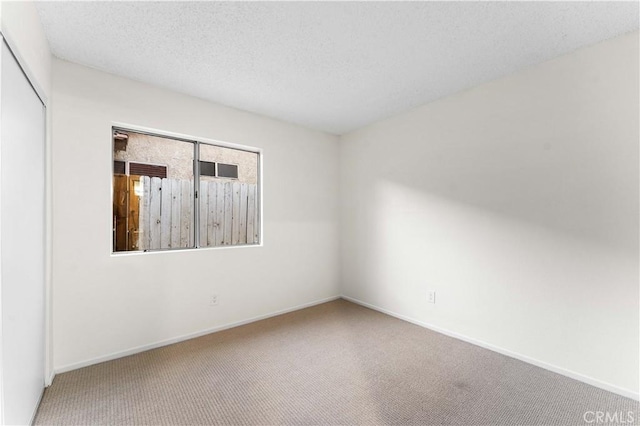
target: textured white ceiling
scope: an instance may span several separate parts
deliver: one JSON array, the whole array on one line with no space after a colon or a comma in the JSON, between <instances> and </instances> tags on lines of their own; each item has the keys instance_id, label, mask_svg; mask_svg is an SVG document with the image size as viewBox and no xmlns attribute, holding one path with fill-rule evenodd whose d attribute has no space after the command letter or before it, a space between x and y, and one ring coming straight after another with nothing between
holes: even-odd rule
<instances>
[{"instance_id":1,"label":"textured white ceiling","mask_svg":"<svg viewBox=\"0 0 640 426\"><path fill-rule=\"evenodd\" d=\"M54 54L60 58L234 107L333 133L340 134L389 116L586 46L639 28L638 2L347 2L38 2L37 6Z\"/></svg>"}]
</instances>

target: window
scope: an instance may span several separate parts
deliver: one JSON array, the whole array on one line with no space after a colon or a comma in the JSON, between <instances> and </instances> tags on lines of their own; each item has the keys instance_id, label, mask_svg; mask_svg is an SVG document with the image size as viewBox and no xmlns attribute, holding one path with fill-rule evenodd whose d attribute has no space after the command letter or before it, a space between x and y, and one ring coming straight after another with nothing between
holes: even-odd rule
<instances>
[{"instance_id":1,"label":"window","mask_svg":"<svg viewBox=\"0 0 640 426\"><path fill-rule=\"evenodd\" d=\"M126 174L126 162L124 161L114 161L114 165L113 170L114 170L114 174L122 174L122 175Z\"/></svg>"},{"instance_id":2,"label":"window","mask_svg":"<svg viewBox=\"0 0 640 426\"><path fill-rule=\"evenodd\" d=\"M214 177L216 176L216 172L215 168L216 164L215 162L200 161L200 175L203 176L210 176Z\"/></svg>"},{"instance_id":3,"label":"window","mask_svg":"<svg viewBox=\"0 0 640 426\"><path fill-rule=\"evenodd\" d=\"M238 165L232 164L228 164L218 163L206 161L199 161L200 167L200 176L207 176L223 178L238 179Z\"/></svg>"},{"instance_id":4,"label":"window","mask_svg":"<svg viewBox=\"0 0 640 426\"><path fill-rule=\"evenodd\" d=\"M175 138L118 128L113 128L113 252L164 250L239 245L259 244L259 177L260 154L256 151L228 147L201 141Z\"/></svg>"},{"instance_id":5,"label":"window","mask_svg":"<svg viewBox=\"0 0 640 426\"><path fill-rule=\"evenodd\" d=\"M217 176L219 177L232 178L237 179L238 177L238 166L236 165L218 163L218 172Z\"/></svg>"}]
</instances>

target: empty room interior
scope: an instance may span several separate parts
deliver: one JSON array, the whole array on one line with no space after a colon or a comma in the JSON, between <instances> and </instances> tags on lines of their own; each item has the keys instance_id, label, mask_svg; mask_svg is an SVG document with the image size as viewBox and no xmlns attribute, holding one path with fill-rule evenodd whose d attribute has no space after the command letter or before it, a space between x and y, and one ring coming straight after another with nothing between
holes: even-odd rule
<instances>
[{"instance_id":1,"label":"empty room interior","mask_svg":"<svg viewBox=\"0 0 640 426\"><path fill-rule=\"evenodd\" d=\"M0 422L7 425L159 425L409 425L640 425L640 4L636 2L213 2L145 2L1 1L0 6Z\"/></svg>"}]
</instances>

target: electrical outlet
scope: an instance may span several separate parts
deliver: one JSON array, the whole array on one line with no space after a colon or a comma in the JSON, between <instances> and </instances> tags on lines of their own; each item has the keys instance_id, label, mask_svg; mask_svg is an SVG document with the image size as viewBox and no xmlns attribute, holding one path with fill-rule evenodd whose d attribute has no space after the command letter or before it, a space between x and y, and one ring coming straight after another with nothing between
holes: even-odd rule
<instances>
[{"instance_id":1,"label":"electrical outlet","mask_svg":"<svg viewBox=\"0 0 640 426\"><path fill-rule=\"evenodd\" d=\"M434 291L429 290L427 293L427 303L434 304L436 303L436 292Z\"/></svg>"},{"instance_id":2,"label":"electrical outlet","mask_svg":"<svg viewBox=\"0 0 640 426\"><path fill-rule=\"evenodd\" d=\"M209 306L214 307L212 306L217 306L219 301L218 299L218 295L216 294L214 294L210 296L209 301Z\"/></svg>"}]
</instances>

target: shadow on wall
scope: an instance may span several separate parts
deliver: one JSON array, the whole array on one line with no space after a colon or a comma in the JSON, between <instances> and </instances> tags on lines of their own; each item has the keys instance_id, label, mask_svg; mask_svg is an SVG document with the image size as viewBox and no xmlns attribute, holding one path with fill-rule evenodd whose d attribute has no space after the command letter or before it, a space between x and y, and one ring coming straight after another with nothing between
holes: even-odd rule
<instances>
[{"instance_id":1,"label":"shadow on wall","mask_svg":"<svg viewBox=\"0 0 640 426\"><path fill-rule=\"evenodd\" d=\"M580 103L582 99L564 100L565 104L545 98L550 94L536 94L520 89L514 100L492 103L491 111L486 111L481 96L467 97L476 104L461 113L453 112L456 103L446 99L431 113L415 114L406 126L388 137L390 144L370 144L365 147L374 158L385 159L374 168L360 170L371 182L367 189L390 183L461 204L534 225L638 255L639 217L639 123L638 95L622 97L633 102L623 108L586 108L573 114L565 113L571 106ZM527 110L540 108L543 112L523 120ZM449 122L453 115L458 117L458 124ZM495 123L515 123L502 128ZM617 135L612 134L611 127L617 127Z\"/></svg>"},{"instance_id":2,"label":"shadow on wall","mask_svg":"<svg viewBox=\"0 0 640 426\"><path fill-rule=\"evenodd\" d=\"M455 200L379 179L370 195L369 212L359 217L358 227L362 230L358 245L367 249L355 250L346 269L347 294L398 313L557 365L570 365L577 371L588 371L595 364L579 355L589 350L600 361L596 364L607 371L606 353L612 345L624 342L620 347L619 365L634 365L638 358L637 341L638 307L638 264L637 251L620 247L614 250L588 233L580 234L571 229L567 232L545 223ZM426 304L427 290L437 291L437 305ZM574 356L581 359L577 362L568 361Z\"/></svg>"}]
</instances>

